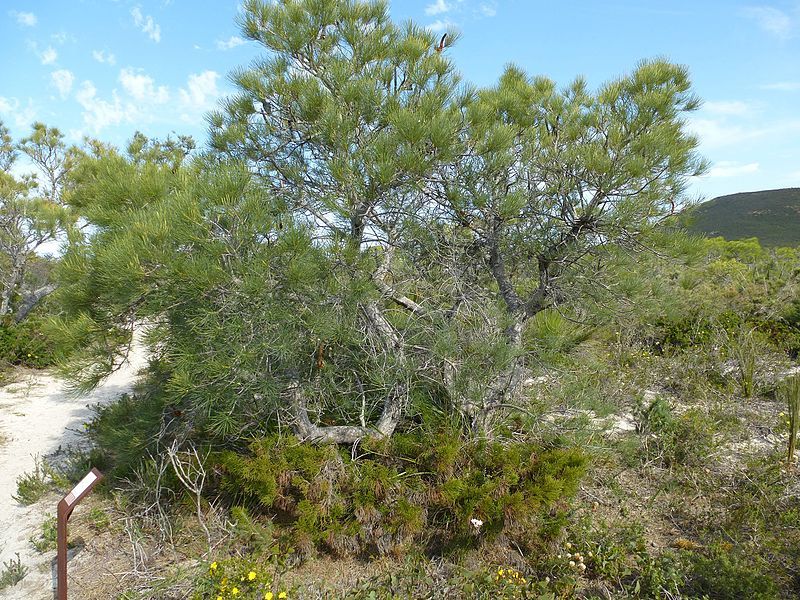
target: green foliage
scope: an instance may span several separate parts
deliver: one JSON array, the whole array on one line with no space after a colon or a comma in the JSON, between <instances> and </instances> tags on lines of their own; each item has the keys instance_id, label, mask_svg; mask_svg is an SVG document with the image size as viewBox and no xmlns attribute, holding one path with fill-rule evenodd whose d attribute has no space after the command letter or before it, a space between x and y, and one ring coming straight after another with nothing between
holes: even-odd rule
<instances>
[{"instance_id":1,"label":"green foliage","mask_svg":"<svg viewBox=\"0 0 800 600\"><path fill-rule=\"evenodd\" d=\"M454 566L443 572L430 572L431 568L422 561L412 559L404 562L399 569L386 576L373 577L362 582L348 597L357 600L369 600L403 598L436 598L459 597L463 598L516 600L517 599L540 600L554 600L557 596L550 590L547 581L536 581L512 567L504 566L492 568L485 564L481 564L474 567Z\"/></svg>"},{"instance_id":2,"label":"green foliage","mask_svg":"<svg viewBox=\"0 0 800 600\"><path fill-rule=\"evenodd\" d=\"M642 437L642 446L644 451L640 458L649 461L655 461L666 467L687 466L697 466L702 464L713 447L713 433L717 428L714 422L699 409L690 409L675 417L667 401L659 397L646 404L640 399L636 408L637 428Z\"/></svg>"},{"instance_id":3,"label":"green foliage","mask_svg":"<svg viewBox=\"0 0 800 600\"><path fill-rule=\"evenodd\" d=\"M556 354L568 352L578 344L588 339L592 332L590 327L570 320L556 310L548 309L540 312L530 319L523 334L525 345L533 350L542 354L547 353Z\"/></svg>"},{"instance_id":4,"label":"green foliage","mask_svg":"<svg viewBox=\"0 0 800 600\"><path fill-rule=\"evenodd\" d=\"M781 597L778 589L771 577L765 573L764 565L754 564L752 558L740 555L722 546L713 546L707 553L691 555L687 583L685 589L686 593L699 597L707 597L712 600L738 600L745 598L756 600L776 600Z\"/></svg>"},{"instance_id":5,"label":"green foliage","mask_svg":"<svg viewBox=\"0 0 800 600\"><path fill-rule=\"evenodd\" d=\"M789 420L789 448L787 452L787 461L790 465L794 459L794 453L797 446L797 431L800 426L800 375L795 375L784 382L780 387L780 396L786 404Z\"/></svg>"},{"instance_id":6,"label":"green foliage","mask_svg":"<svg viewBox=\"0 0 800 600\"><path fill-rule=\"evenodd\" d=\"M633 241L653 246L653 227L681 201L688 179L706 168L683 118L698 107L686 69L663 60L643 61L631 72L592 91L580 77L565 88L510 66L494 86L479 90L463 85L448 52L456 32L443 38L413 23L394 24L385 2L300 0L284 3L248 0L239 19L243 35L262 46L265 55L232 77L238 91L210 116L212 152L192 159L182 139L158 145L137 134L125 153L97 146L83 154L70 175L69 204L93 225L73 242L60 270L62 314L57 323L63 345L75 359L67 368L91 388L118 363L133 321L151 322L151 346L158 349L165 403L187 414L197 438L219 446L266 434L278 423L291 422L303 439L348 443L401 428L409 405L420 415L458 421L477 438L487 434L525 377L534 355L574 347L589 331L568 325L561 315L580 320L589 316L585 304L602 304L605 276Z\"/></svg>"},{"instance_id":7,"label":"green foliage","mask_svg":"<svg viewBox=\"0 0 800 600\"><path fill-rule=\"evenodd\" d=\"M800 376L795 375L783 383L780 389L780 395L784 400L787 406L789 427L789 436L787 458L789 464L793 463L797 442L798 428L800 428Z\"/></svg>"},{"instance_id":8,"label":"green foliage","mask_svg":"<svg viewBox=\"0 0 800 600\"><path fill-rule=\"evenodd\" d=\"M22 565L18 552L16 555L16 560L13 558L3 562L3 569L0 573L0 591L12 586L14 586L22 580L28 574L28 568Z\"/></svg>"},{"instance_id":9,"label":"green foliage","mask_svg":"<svg viewBox=\"0 0 800 600\"><path fill-rule=\"evenodd\" d=\"M87 461L97 467L114 479L124 479L132 476L149 454L156 454L157 435L161 429L165 419L174 418L170 409L165 405L164 400L159 394L146 391L142 394L132 395L124 394L117 401L96 407L96 414L87 425L85 433L94 446Z\"/></svg>"},{"instance_id":10,"label":"green foliage","mask_svg":"<svg viewBox=\"0 0 800 600\"><path fill-rule=\"evenodd\" d=\"M754 382L758 349L755 342L753 330L740 330L734 339L729 340L730 351L736 362L738 378L742 393L745 398L751 398L754 392Z\"/></svg>"},{"instance_id":11,"label":"green foliage","mask_svg":"<svg viewBox=\"0 0 800 600\"><path fill-rule=\"evenodd\" d=\"M618 597L651 598L680 597L685 578L685 562L679 554L667 550L655 554L647 537L647 533L640 524L633 522L612 527L605 523L593 524L590 518L583 518L569 533L568 538L575 541L561 544L558 554L548 567L554 578L554 586L566 597L577 589L579 580L600 581L614 587Z\"/></svg>"},{"instance_id":12,"label":"green foliage","mask_svg":"<svg viewBox=\"0 0 800 600\"><path fill-rule=\"evenodd\" d=\"M17 324L0 325L0 366L4 364L23 366L33 368L41 368L52 366L56 361L58 356L55 342L46 332L46 318L38 315L29 318Z\"/></svg>"},{"instance_id":13,"label":"green foliage","mask_svg":"<svg viewBox=\"0 0 800 600\"><path fill-rule=\"evenodd\" d=\"M198 600L209 598L235 598L243 600L282 600L288 598L290 593L285 589L279 589L275 584L271 569L269 565L239 558L230 558L224 560L214 561L210 563L205 574L197 581L192 598Z\"/></svg>"},{"instance_id":14,"label":"green foliage","mask_svg":"<svg viewBox=\"0 0 800 600\"><path fill-rule=\"evenodd\" d=\"M26 506L38 502L51 488L50 482L51 476L51 471L44 461L36 456L35 461L34 469L21 475L17 479L17 493L11 497L19 503Z\"/></svg>"},{"instance_id":15,"label":"green foliage","mask_svg":"<svg viewBox=\"0 0 800 600\"><path fill-rule=\"evenodd\" d=\"M57 548L57 518L48 515L42 524L40 533L30 538L31 543L38 553L44 553Z\"/></svg>"},{"instance_id":16,"label":"green foliage","mask_svg":"<svg viewBox=\"0 0 800 600\"><path fill-rule=\"evenodd\" d=\"M554 448L546 451L527 443L468 442L451 433L442 432L434 435L398 434L390 440L366 442L357 461L333 446L312 447L298 443L295 438L272 436L250 444L251 456L226 451L218 457L224 473L220 489L229 497L246 502L292 523L291 544L304 555L319 547L338 556L400 554L420 545L435 553L472 548L502 535L530 553L541 548L559 532L563 517L563 503L572 496L585 469L585 459L578 451ZM484 522L475 527L472 518Z\"/></svg>"}]
</instances>

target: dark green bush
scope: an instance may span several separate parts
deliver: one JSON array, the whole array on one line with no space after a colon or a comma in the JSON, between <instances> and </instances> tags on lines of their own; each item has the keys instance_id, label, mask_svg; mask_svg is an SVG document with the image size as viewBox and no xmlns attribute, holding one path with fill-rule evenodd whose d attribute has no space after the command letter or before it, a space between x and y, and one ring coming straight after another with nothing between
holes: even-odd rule
<instances>
[{"instance_id":1,"label":"dark green bush","mask_svg":"<svg viewBox=\"0 0 800 600\"><path fill-rule=\"evenodd\" d=\"M251 443L249 455L228 451L217 455L222 475L219 488L231 501L243 502L291 525L290 534L295 549L304 555L320 548L339 556L401 554L414 545L435 554L476 547L483 542L503 536L524 551L534 551L557 536L561 528L566 502L575 492L586 465L584 456L574 449L544 449L527 443L469 442L450 432L435 434L399 434L389 440L364 442L360 457L353 459L349 449L301 444L293 437L270 436ZM483 521L479 528L472 524L472 519Z\"/></svg>"}]
</instances>

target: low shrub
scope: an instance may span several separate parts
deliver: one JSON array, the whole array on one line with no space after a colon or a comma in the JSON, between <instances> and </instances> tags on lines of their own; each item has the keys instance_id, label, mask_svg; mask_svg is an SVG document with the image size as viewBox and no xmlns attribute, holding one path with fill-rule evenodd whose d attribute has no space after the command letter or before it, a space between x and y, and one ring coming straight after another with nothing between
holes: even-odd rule
<instances>
[{"instance_id":1,"label":"low shrub","mask_svg":"<svg viewBox=\"0 0 800 600\"><path fill-rule=\"evenodd\" d=\"M3 569L0 573L0 591L12 586L14 586L22 580L28 574L28 568L23 565L22 564L18 553L16 553L16 560L13 558L3 562Z\"/></svg>"},{"instance_id":2,"label":"low shrub","mask_svg":"<svg viewBox=\"0 0 800 600\"><path fill-rule=\"evenodd\" d=\"M698 466L704 463L713 447L713 433L717 428L708 416L698 409L691 409L679 415L675 415L667 402L659 397L647 404L640 402L636 409L637 427L642 437L643 452L641 457L648 461L654 461L668 468L678 466Z\"/></svg>"},{"instance_id":3,"label":"low shrub","mask_svg":"<svg viewBox=\"0 0 800 600\"><path fill-rule=\"evenodd\" d=\"M0 364L23 366L31 368L44 368L53 365L57 359L55 343L44 331L45 327L45 318L37 316L32 316L21 323L0 325Z\"/></svg>"},{"instance_id":4,"label":"low shrub","mask_svg":"<svg viewBox=\"0 0 800 600\"><path fill-rule=\"evenodd\" d=\"M294 550L304 556L319 548L338 556L401 555L414 546L435 554L475 548L485 541L502 538L515 544L522 552L535 552L558 535L563 524L567 501L575 492L586 467L586 459L578 450L559 448L544 449L526 442L469 442L450 432L399 434L388 440L364 442L358 457L336 447L301 444L293 437L270 436L251 443L248 455L229 451L216 456L221 474L220 491L235 503L245 503L274 517L276 521L291 524L286 530Z\"/></svg>"},{"instance_id":5,"label":"low shrub","mask_svg":"<svg viewBox=\"0 0 800 600\"><path fill-rule=\"evenodd\" d=\"M740 600L746 598L750 600L774 600L781 597L774 581L767 574L768 570L764 569L764 565L759 566L754 564L752 558L740 556L721 545L714 545L707 553L691 555L688 573L688 581L683 591L693 597L706 597L712 600Z\"/></svg>"},{"instance_id":6,"label":"low shrub","mask_svg":"<svg viewBox=\"0 0 800 600\"><path fill-rule=\"evenodd\" d=\"M199 600L209 598L234 598L238 600L283 600L289 598L289 592L285 589L278 589L269 566L240 558L228 558L228 559L211 562L205 573L197 582L192 598Z\"/></svg>"}]
</instances>

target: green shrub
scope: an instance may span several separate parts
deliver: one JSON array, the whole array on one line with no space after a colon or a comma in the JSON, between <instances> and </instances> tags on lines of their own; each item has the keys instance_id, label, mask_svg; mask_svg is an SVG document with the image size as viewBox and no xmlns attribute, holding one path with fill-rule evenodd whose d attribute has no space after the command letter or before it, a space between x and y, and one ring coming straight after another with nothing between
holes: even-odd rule
<instances>
[{"instance_id":1,"label":"green shrub","mask_svg":"<svg viewBox=\"0 0 800 600\"><path fill-rule=\"evenodd\" d=\"M17 478L17 493L11 497L21 504L26 506L38 502L50 489L50 475L49 470L42 460L36 457L33 471L24 473Z\"/></svg>"},{"instance_id":2,"label":"green shrub","mask_svg":"<svg viewBox=\"0 0 800 600\"><path fill-rule=\"evenodd\" d=\"M199 600L209 598L234 598L238 600L283 600L289 597L289 592L285 589L278 589L269 565L242 558L235 557L211 562L204 573L197 581L192 598Z\"/></svg>"},{"instance_id":3,"label":"green shrub","mask_svg":"<svg viewBox=\"0 0 800 600\"><path fill-rule=\"evenodd\" d=\"M798 429L800 426L800 376L796 375L784 382L780 389L780 393L786 404L788 412L788 420L789 436L787 458L789 464L793 464L797 441Z\"/></svg>"},{"instance_id":4,"label":"green shrub","mask_svg":"<svg viewBox=\"0 0 800 600\"><path fill-rule=\"evenodd\" d=\"M777 587L771 578L765 574L766 570L755 565L752 561L721 546L714 546L705 554L691 554L687 585L683 591L694 597L706 597L712 600L772 600L780 597Z\"/></svg>"},{"instance_id":5,"label":"green shrub","mask_svg":"<svg viewBox=\"0 0 800 600\"><path fill-rule=\"evenodd\" d=\"M546 450L528 443L469 442L450 432L434 434L398 434L389 440L363 442L362 455L354 460L348 451L332 446L317 447L299 443L295 438L274 435L251 443L249 455L228 451L218 455L221 491L232 501L246 503L292 526L288 534L295 550L304 555L320 548L339 556L402 554L411 547L421 547L434 554L478 547L483 541L497 539L501 534L524 551L536 551L560 532L567 500L575 493L587 461L577 450L555 448Z\"/></svg>"},{"instance_id":6,"label":"green shrub","mask_svg":"<svg viewBox=\"0 0 800 600\"><path fill-rule=\"evenodd\" d=\"M645 451L642 456L645 460L660 462L664 467L702 465L707 458L713 444L713 433L718 427L699 409L691 409L678 416L674 415L668 403L660 397L645 405L640 399L636 410L637 428L642 437L642 444Z\"/></svg>"},{"instance_id":7,"label":"green shrub","mask_svg":"<svg viewBox=\"0 0 800 600\"><path fill-rule=\"evenodd\" d=\"M155 441L162 426L164 417L172 414L158 394L144 393L138 395L123 395L115 402L97 407L95 417L87 424L86 435L93 442L94 448L86 462L96 466L115 479L130 477L147 456L149 451L155 452Z\"/></svg>"},{"instance_id":8,"label":"green shrub","mask_svg":"<svg viewBox=\"0 0 800 600\"><path fill-rule=\"evenodd\" d=\"M1 591L11 586L14 586L25 577L28 571L28 568L22 565L18 552L16 554L16 559L9 559L9 561L4 561L4 567L0 575L0 591Z\"/></svg>"},{"instance_id":9,"label":"green shrub","mask_svg":"<svg viewBox=\"0 0 800 600\"><path fill-rule=\"evenodd\" d=\"M38 553L43 553L57 548L57 518L47 515L41 526L41 530L39 534L31 537L29 540Z\"/></svg>"},{"instance_id":10,"label":"green shrub","mask_svg":"<svg viewBox=\"0 0 800 600\"><path fill-rule=\"evenodd\" d=\"M44 332L45 326L45 318L37 316L32 316L21 323L17 324L0 325L0 365L5 364L24 366L31 368L43 368L53 365L57 358L55 345L52 339Z\"/></svg>"}]
</instances>

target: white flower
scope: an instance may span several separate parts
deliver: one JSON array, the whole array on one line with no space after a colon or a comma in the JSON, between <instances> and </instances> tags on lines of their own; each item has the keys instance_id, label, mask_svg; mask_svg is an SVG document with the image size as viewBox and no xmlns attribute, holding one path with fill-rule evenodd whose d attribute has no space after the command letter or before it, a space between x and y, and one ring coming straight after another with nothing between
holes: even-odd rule
<instances>
[{"instance_id":1,"label":"white flower","mask_svg":"<svg viewBox=\"0 0 800 600\"><path fill-rule=\"evenodd\" d=\"M471 518L470 522L476 530L479 530L483 524L482 520L475 518Z\"/></svg>"}]
</instances>

